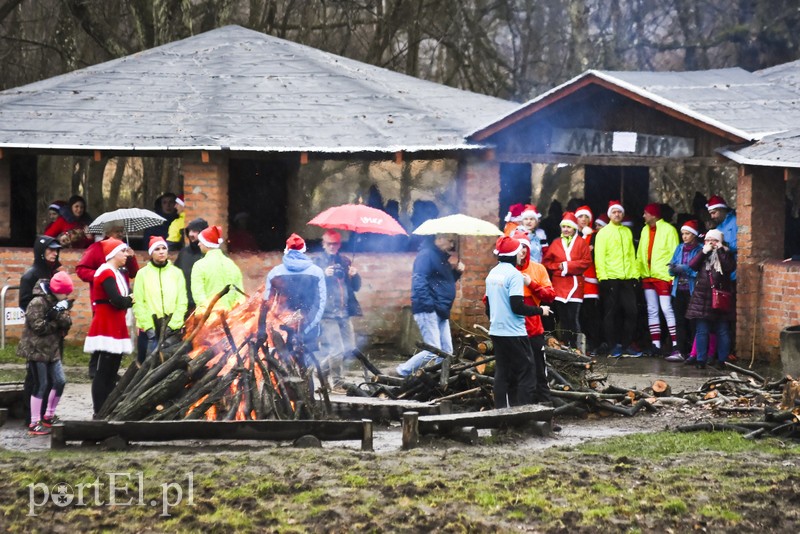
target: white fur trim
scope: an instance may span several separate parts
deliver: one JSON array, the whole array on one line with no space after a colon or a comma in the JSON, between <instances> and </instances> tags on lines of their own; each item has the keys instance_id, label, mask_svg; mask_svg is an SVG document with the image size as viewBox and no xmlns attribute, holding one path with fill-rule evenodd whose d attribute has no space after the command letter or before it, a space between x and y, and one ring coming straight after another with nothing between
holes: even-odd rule
<instances>
[{"instance_id":1,"label":"white fur trim","mask_svg":"<svg viewBox=\"0 0 800 534\"><path fill-rule=\"evenodd\" d=\"M607 224L606 222L601 219L597 219L595 222L595 224L599 225L601 228L606 226Z\"/></svg>"},{"instance_id":2,"label":"white fur trim","mask_svg":"<svg viewBox=\"0 0 800 534\"><path fill-rule=\"evenodd\" d=\"M730 209L728 208L730 207L723 203L719 203L715 204L710 204L712 205L706 204L706 206L707 210L712 211L710 210L721 209Z\"/></svg>"},{"instance_id":3,"label":"white fur trim","mask_svg":"<svg viewBox=\"0 0 800 534\"><path fill-rule=\"evenodd\" d=\"M105 256L105 260L107 261L109 260L118 253L128 248L128 244L122 243L113 249L110 253Z\"/></svg>"},{"instance_id":4,"label":"white fur trim","mask_svg":"<svg viewBox=\"0 0 800 534\"><path fill-rule=\"evenodd\" d=\"M162 240L158 240L152 245L148 248L148 252L151 257L154 251L154 250L160 246L163 246L168 249L168 247L166 241Z\"/></svg>"},{"instance_id":5,"label":"white fur trim","mask_svg":"<svg viewBox=\"0 0 800 534\"><path fill-rule=\"evenodd\" d=\"M93 336L85 338L84 348L84 352L91 353L98 351L102 351L117 354L127 354L132 352L133 348L132 343L130 338L120 339L109 336Z\"/></svg>"},{"instance_id":6,"label":"white fur trim","mask_svg":"<svg viewBox=\"0 0 800 534\"><path fill-rule=\"evenodd\" d=\"M517 255L524 245L520 242L518 246L514 251L506 253L501 253L496 249L493 251L495 255L508 257Z\"/></svg>"},{"instance_id":7,"label":"white fur trim","mask_svg":"<svg viewBox=\"0 0 800 534\"><path fill-rule=\"evenodd\" d=\"M680 230L683 231L687 231L695 235L695 236L699 236L699 232L695 229L689 226L684 226L681 226Z\"/></svg>"},{"instance_id":8,"label":"white fur trim","mask_svg":"<svg viewBox=\"0 0 800 534\"><path fill-rule=\"evenodd\" d=\"M302 253L305 253L307 249L308 248L304 245L302 249L291 249L287 247L284 250L284 254L288 253L291 250L295 250Z\"/></svg>"},{"instance_id":9,"label":"white fur trim","mask_svg":"<svg viewBox=\"0 0 800 534\"><path fill-rule=\"evenodd\" d=\"M592 219L592 213L587 210L583 209L581 209L575 212L575 214L576 218L580 216L585 215Z\"/></svg>"},{"instance_id":10,"label":"white fur trim","mask_svg":"<svg viewBox=\"0 0 800 534\"><path fill-rule=\"evenodd\" d=\"M532 210L526 210L521 213L521 214L519 218L520 222L523 219L527 217L533 217L537 219L537 220L541 219L541 214L538 213Z\"/></svg>"},{"instance_id":11,"label":"white fur trim","mask_svg":"<svg viewBox=\"0 0 800 534\"><path fill-rule=\"evenodd\" d=\"M560 222L560 226L569 226L577 230L579 229L578 225L572 221L567 219L565 219Z\"/></svg>"},{"instance_id":12,"label":"white fur trim","mask_svg":"<svg viewBox=\"0 0 800 534\"><path fill-rule=\"evenodd\" d=\"M217 243L213 243L207 240L203 237L202 233L201 233L199 234L198 235L198 239L202 244L208 248L213 248L211 249L220 248L221 241Z\"/></svg>"},{"instance_id":13,"label":"white fur trim","mask_svg":"<svg viewBox=\"0 0 800 534\"><path fill-rule=\"evenodd\" d=\"M625 211L623 206L620 204L612 204L614 205L610 205L607 211L607 215L610 219L612 209L620 209L624 216Z\"/></svg>"}]
</instances>

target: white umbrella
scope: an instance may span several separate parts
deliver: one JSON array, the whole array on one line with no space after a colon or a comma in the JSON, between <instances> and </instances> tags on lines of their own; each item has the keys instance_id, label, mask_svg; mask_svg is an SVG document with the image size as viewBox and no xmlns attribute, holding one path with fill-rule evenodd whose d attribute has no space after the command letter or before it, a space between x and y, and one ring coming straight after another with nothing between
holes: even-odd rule
<instances>
[{"instance_id":1,"label":"white umbrella","mask_svg":"<svg viewBox=\"0 0 800 534\"><path fill-rule=\"evenodd\" d=\"M461 214L455 214L426 221L411 233L419 235L452 234L478 236L500 236L504 234L497 226L489 222L473 217Z\"/></svg>"},{"instance_id":2,"label":"white umbrella","mask_svg":"<svg viewBox=\"0 0 800 534\"><path fill-rule=\"evenodd\" d=\"M418 235L455 234L461 236L502 236L503 232L495 225L489 222L473 217L461 214L456 214L425 221L411 233ZM460 260L460 238L457 244L459 262Z\"/></svg>"},{"instance_id":3,"label":"white umbrella","mask_svg":"<svg viewBox=\"0 0 800 534\"><path fill-rule=\"evenodd\" d=\"M127 234L133 232L160 225L167 220L166 219L152 211L146 209L136 208L123 208L101 214L89 225L89 233L102 234L104 225L109 222L116 221L121 221Z\"/></svg>"}]
</instances>

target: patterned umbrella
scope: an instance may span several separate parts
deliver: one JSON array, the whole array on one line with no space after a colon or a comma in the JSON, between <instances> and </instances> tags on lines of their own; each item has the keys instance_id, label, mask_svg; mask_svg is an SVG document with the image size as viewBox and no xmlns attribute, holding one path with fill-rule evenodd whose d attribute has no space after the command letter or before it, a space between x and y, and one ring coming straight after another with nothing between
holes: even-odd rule
<instances>
[{"instance_id":1,"label":"patterned umbrella","mask_svg":"<svg viewBox=\"0 0 800 534\"><path fill-rule=\"evenodd\" d=\"M119 221L123 223L126 233L136 232L151 227L157 226L166 221L166 219L152 211L146 209L136 208L124 208L101 214L89 226L89 233L102 234L104 225L109 222L115 221Z\"/></svg>"},{"instance_id":2,"label":"patterned umbrella","mask_svg":"<svg viewBox=\"0 0 800 534\"><path fill-rule=\"evenodd\" d=\"M308 224L330 229L348 230L357 233L374 233L388 235L408 235L398 222L384 211L364 205L356 204L347 204L329 208L312 219Z\"/></svg>"}]
</instances>

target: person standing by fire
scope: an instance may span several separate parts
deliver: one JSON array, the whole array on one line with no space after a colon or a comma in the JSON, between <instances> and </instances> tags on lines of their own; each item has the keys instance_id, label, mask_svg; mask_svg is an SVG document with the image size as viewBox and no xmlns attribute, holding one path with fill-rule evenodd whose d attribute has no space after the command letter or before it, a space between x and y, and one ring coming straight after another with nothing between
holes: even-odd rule
<instances>
[{"instance_id":1,"label":"person standing by fire","mask_svg":"<svg viewBox=\"0 0 800 534\"><path fill-rule=\"evenodd\" d=\"M235 287L220 299L217 303L218 309L229 310L244 300L244 296L242 292L243 284L243 278L241 270L231 259L224 254L220 247L224 240L222 236L222 228L215 225L205 229L198 234L199 247L204 257L196 262L192 269L191 276L191 288L198 314L204 313L206 308L214 296L228 285Z\"/></svg>"},{"instance_id":2,"label":"person standing by fire","mask_svg":"<svg viewBox=\"0 0 800 534\"><path fill-rule=\"evenodd\" d=\"M133 306L134 299L131 297L127 279L121 271L132 251L126 244L115 238L109 238L101 242L106 262L96 270L90 296L94 313L84 345L84 352L92 353L97 362L95 373L92 384L92 394L94 414L99 412L106 399L115 386L122 355L132 352L133 348L126 320L126 311Z\"/></svg>"},{"instance_id":3,"label":"person standing by fire","mask_svg":"<svg viewBox=\"0 0 800 534\"><path fill-rule=\"evenodd\" d=\"M345 365L344 359L355 347L355 337L351 317L361 315L361 310L354 294L361 288L361 277L349 259L339 253L341 245L341 235L336 230L328 230L322 236L323 253L315 257L314 261L323 271L325 275L327 295L321 326L321 357L326 358L326 363L334 390L342 390Z\"/></svg>"},{"instance_id":4,"label":"person standing by fire","mask_svg":"<svg viewBox=\"0 0 800 534\"><path fill-rule=\"evenodd\" d=\"M259 316L257 339L259 346L267 339L266 322L268 310L273 309L278 313L291 312L299 312L302 317L299 327L298 338L307 355L316 350L320 333L320 323L324 314L327 295L325 275L322 269L311 261L305 253L306 245L302 237L294 233L287 239L282 263L271 269L266 278L266 285Z\"/></svg>"},{"instance_id":5,"label":"person standing by fire","mask_svg":"<svg viewBox=\"0 0 800 534\"><path fill-rule=\"evenodd\" d=\"M489 272L485 282L486 286L484 302L490 322L489 334L493 342L496 360L494 390L495 408L528 404L533 403L533 392L537 391L537 377L534 369L531 348L525 325L525 316L549 315L551 309L547 306L532 306L524 303L524 275L515 267L527 257L528 252L519 240L504 235L497 240L494 252L498 259L498 264Z\"/></svg>"},{"instance_id":6,"label":"person standing by fire","mask_svg":"<svg viewBox=\"0 0 800 534\"><path fill-rule=\"evenodd\" d=\"M134 302L133 310L138 328L145 333L147 343L144 351L139 350L138 361L143 362L147 354L155 350L162 333L165 340L178 335L183 325L187 307L186 285L182 271L173 265L168 258L168 244L161 236L153 236L150 241L148 251L152 260L139 271L134 290Z\"/></svg>"},{"instance_id":7,"label":"person standing by fire","mask_svg":"<svg viewBox=\"0 0 800 534\"><path fill-rule=\"evenodd\" d=\"M199 234L209 226L207 222L201 218L195 218L186 225L185 230L186 237L188 242L186 247L181 248L175 261L175 266L179 268L183 272L186 283L186 289L188 301L187 315L195 310L195 305L191 289L191 274L195 263L201 259L203 255L199 245Z\"/></svg>"}]
</instances>

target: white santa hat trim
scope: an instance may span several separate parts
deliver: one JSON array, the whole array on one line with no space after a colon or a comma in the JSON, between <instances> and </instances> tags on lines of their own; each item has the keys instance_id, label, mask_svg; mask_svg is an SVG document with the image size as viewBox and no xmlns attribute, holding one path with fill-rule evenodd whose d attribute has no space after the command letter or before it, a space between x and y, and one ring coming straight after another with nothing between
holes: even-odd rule
<instances>
[{"instance_id":1,"label":"white santa hat trim","mask_svg":"<svg viewBox=\"0 0 800 534\"><path fill-rule=\"evenodd\" d=\"M118 253L121 251L123 251L128 248L128 244L122 243L121 244L114 248L110 253L105 256L105 260L108 261Z\"/></svg>"},{"instance_id":2,"label":"white santa hat trim","mask_svg":"<svg viewBox=\"0 0 800 534\"><path fill-rule=\"evenodd\" d=\"M691 233L695 235L695 236L699 236L699 231L694 228L690 226L685 225L681 226L680 231L686 231Z\"/></svg>"},{"instance_id":3,"label":"white santa hat trim","mask_svg":"<svg viewBox=\"0 0 800 534\"><path fill-rule=\"evenodd\" d=\"M618 203L613 204L609 205L607 212L607 215L610 219L612 210L617 209L621 210L624 216L625 211L623 206Z\"/></svg>"},{"instance_id":4,"label":"white santa hat trim","mask_svg":"<svg viewBox=\"0 0 800 534\"><path fill-rule=\"evenodd\" d=\"M521 243L520 241L518 246L515 250L508 252L504 253L500 253L497 249L494 249L494 254L500 256L516 256L524 246L522 242Z\"/></svg>"},{"instance_id":5,"label":"white santa hat trim","mask_svg":"<svg viewBox=\"0 0 800 534\"><path fill-rule=\"evenodd\" d=\"M520 214L519 219L519 221L527 217L533 217L537 219L537 220L541 219L541 214L533 210L525 210Z\"/></svg>"},{"instance_id":6,"label":"white santa hat trim","mask_svg":"<svg viewBox=\"0 0 800 534\"><path fill-rule=\"evenodd\" d=\"M593 214L589 211L585 209L580 209L575 212L575 214L576 218L581 216L583 215L587 216L591 219Z\"/></svg>"}]
</instances>

